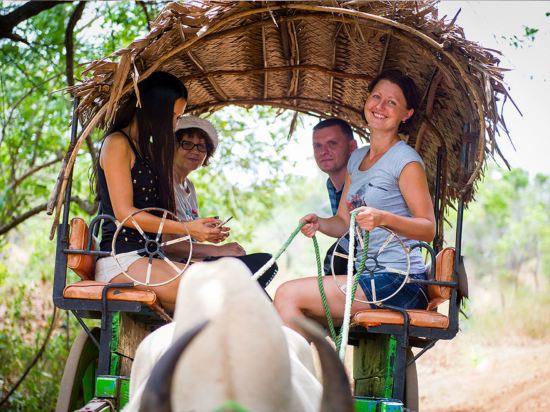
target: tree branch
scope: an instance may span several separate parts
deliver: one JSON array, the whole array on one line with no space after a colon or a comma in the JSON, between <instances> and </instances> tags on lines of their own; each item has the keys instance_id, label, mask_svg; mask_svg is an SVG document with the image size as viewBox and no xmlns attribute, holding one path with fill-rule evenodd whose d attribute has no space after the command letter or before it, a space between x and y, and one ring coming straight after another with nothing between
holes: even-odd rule
<instances>
[{"instance_id":1,"label":"tree branch","mask_svg":"<svg viewBox=\"0 0 550 412\"><path fill-rule=\"evenodd\" d=\"M137 4L140 5L144 12L146 19L146 21L147 27L149 31L151 30L150 23L150 18L147 7L146 3L143 1L136 1Z\"/></svg>"},{"instance_id":2,"label":"tree branch","mask_svg":"<svg viewBox=\"0 0 550 412\"><path fill-rule=\"evenodd\" d=\"M26 212L14 218L9 222L1 226L0 227L0 236L4 235L8 232L13 229L20 224L32 217L47 209L48 204L47 202L34 207ZM87 213L91 215L96 214L98 206L98 202L91 203L85 200L75 196L73 196L70 200L76 203Z\"/></svg>"},{"instance_id":3,"label":"tree branch","mask_svg":"<svg viewBox=\"0 0 550 412\"><path fill-rule=\"evenodd\" d=\"M86 200L76 196L71 196L71 201L77 204L84 211L88 214L90 215L94 215L97 211L99 206L99 202L98 201L90 202Z\"/></svg>"},{"instance_id":4,"label":"tree branch","mask_svg":"<svg viewBox=\"0 0 550 412\"><path fill-rule=\"evenodd\" d=\"M5 35L5 38L7 38L16 42L21 42L29 46L30 46L30 43L23 37L15 33L9 33Z\"/></svg>"},{"instance_id":5,"label":"tree branch","mask_svg":"<svg viewBox=\"0 0 550 412\"><path fill-rule=\"evenodd\" d=\"M34 138L32 156L29 162L28 167L31 168L35 166L36 161L38 154L39 144L43 134L44 126L46 116L46 112L45 110L42 114L42 118L40 120L38 124L42 125L36 133Z\"/></svg>"},{"instance_id":6,"label":"tree branch","mask_svg":"<svg viewBox=\"0 0 550 412\"><path fill-rule=\"evenodd\" d=\"M45 210L46 210L48 203L43 203L16 217L11 220L10 222L0 226L0 236L5 234L18 225L22 223L31 217Z\"/></svg>"},{"instance_id":7,"label":"tree branch","mask_svg":"<svg viewBox=\"0 0 550 412\"><path fill-rule=\"evenodd\" d=\"M86 3L85 1L80 1L73 12L69 20L65 33L66 64L66 74L68 86L74 86L74 41L73 37L75 26L82 16ZM88 136L86 140L88 150L92 158L92 165L95 173L95 161L97 156L91 136Z\"/></svg>"},{"instance_id":8,"label":"tree branch","mask_svg":"<svg viewBox=\"0 0 550 412\"><path fill-rule=\"evenodd\" d=\"M12 105L11 105L9 114L2 127L2 132L0 135L0 144L1 146L3 136L5 136L7 127L11 121L14 114L16 110L25 99L34 93L37 88L49 82L57 77L61 75L61 72L48 78L41 83L32 87Z\"/></svg>"},{"instance_id":9,"label":"tree branch","mask_svg":"<svg viewBox=\"0 0 550 412\"><path fill-rule=\"evenodd\" d=\"M73 35L75 26L82 16L84 8L86 4L84 1L78 2L78 4L72 14L67 25L65 33L66 64L66 72L67 82L68 86L74 86L74 42Z\"/></svg>"},{"instance_id":10,"label":"tree branch","mask_svg":"<svg viewBox=\"0 0 550 412\"><path fill-rule=\"evenodd\" d=\"M26 40L14 33L13 30L18 24L35 16L42 12L62 3L66 3L68 1L30 1L28 2L5 15L0 15L0 38L9 38L13 40L23 41L28 44Z\"/></svg>"},{"instance_id":11,"label":"tree branch","mask_svg":"<svg viewBox=\"0 0 550 412\"><path fill-rule=\"evenodd\" d=\"M62 155L60 155L54 159L47 162L31 168L26 171L26 172L11 182L8 187L8 190L13 190L18 186L26 179L39 171L56 163L61 161L65 157Z\"/></svg>"}]
</instances>

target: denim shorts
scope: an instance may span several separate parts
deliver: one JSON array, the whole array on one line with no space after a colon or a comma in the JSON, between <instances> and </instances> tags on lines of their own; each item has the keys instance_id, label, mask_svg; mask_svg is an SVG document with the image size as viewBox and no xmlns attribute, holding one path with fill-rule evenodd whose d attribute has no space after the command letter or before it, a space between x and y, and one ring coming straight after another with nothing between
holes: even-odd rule
<instances>
[{"instance_id":1,"label":"denim shorts","mask_svg":"<svg viewBox=\"0 0 550 412\"><path fill-rule=\"evenodd\" d=\"M426 285L410 283L406 283L397 294L382 303L407 309L426 309L428 304L427 289ZM377 300L382 299L394 293L399 287L403 281L403 276L395 273L386 272L374 273ZM359 279L359 283L363 290L368 300L372 300L370 275L366 274L362 274ZM408 278L417 279L427 279L426 273L421 273L417 274L410 274ZM376 307L374 304L370 306Z\"/></svg>"}]
</instances>

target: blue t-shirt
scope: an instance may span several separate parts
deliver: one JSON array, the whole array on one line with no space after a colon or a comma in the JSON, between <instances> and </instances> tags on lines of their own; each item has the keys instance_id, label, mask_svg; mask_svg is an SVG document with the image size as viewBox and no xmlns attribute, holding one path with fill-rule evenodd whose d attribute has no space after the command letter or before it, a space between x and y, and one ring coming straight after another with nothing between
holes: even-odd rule
<instances>
[{"instance_id":1,"label":"blue t-shirt","mask_svg":"<svg viewBox=\"0 0 550 412\"><path fill-rule=\"evenodd\" d=\"M373 165L367 171L360 171L359 166L369 151L370 146L366 146L356 150L352 154L348 163L348 170L351 180L346 199L350 211L361 206L367 206L387 211L400 216L411 217L411 213L401 193L399 186L399 177L404 167L411 162L419 162L424 168L424 163L416 151L401 140L400 141L394 145ZM393 239L385 246L377 258L379 265L404 272L407 268L405 255L402 248L397 240ZM390 233L380 228L376 228L370 232L368 256L374 256L388 239ZM410 273L425 273L425 267L421 253L419 249L414 249L410 256ZM399 236L408 249L416 241ZM359 245L356 257L361 255L362 251ZM375 272L383 272L388 270L379 269ZM356 260L358 266L360 258Z\"/></svg>"}]
</instances>

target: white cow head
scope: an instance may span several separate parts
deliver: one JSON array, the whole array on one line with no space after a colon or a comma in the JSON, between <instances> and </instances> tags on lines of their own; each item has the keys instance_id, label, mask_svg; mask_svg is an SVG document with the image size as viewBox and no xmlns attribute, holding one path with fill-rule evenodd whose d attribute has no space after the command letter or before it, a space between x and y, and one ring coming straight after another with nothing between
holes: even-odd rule
<instances>
[{"instance_id":1,"label":"white cow head","mask_svg":"<svg viewBox=\"0 0 550 412\"><path fill-rule=\"evenodd\" d=\"M301 388L295 386L304 384L292 378L293 367L281 321L260 287L250 279L251 274L243 263L236 259L226 258L214 262L195 264L186 271L181 282L176 305L174 342L153 369L142 397L140 411L213 411L231 400L250 412L304 411L304 405L297 393ZM325 384L321 401L318 394L312 393L311 405L320 405L320 411L353 411L353 403L348 379L343 366L334 351L317 328L309 322L298 321L301 328L318 349Z\"/></svg>"}]
</instances>

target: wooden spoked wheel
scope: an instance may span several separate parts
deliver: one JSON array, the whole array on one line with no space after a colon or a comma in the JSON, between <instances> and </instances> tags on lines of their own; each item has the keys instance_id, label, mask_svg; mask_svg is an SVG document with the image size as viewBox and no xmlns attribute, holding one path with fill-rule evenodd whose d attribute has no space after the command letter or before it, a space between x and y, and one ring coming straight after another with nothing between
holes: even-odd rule
<instances>
[{"instance_id":1,"label":"wooden spoked wheel","mask_svg":"<svg viewBox=\"0 0 550 412\"><path fill-rule=\"evenodd\" d=\"M189 232L184 236L167 241L162 241L162 232L167 218L174 220L181 221L173 212L160 208L153 207L138 210L129 215L121 222L117 226L112 242L112 254L120 270L133 281L137 284L148 286L161 286L170 283L179 277L187 268L191 260L193 244ZM142 237L144 242L144 247L133 251L117 254L116 251L116 244L122 230L129 221ZM138 255L142 256L148 259L148 263L145 276L145 281L140 281L126 271L120 260L121 257ZM185 260L185 266L181 269L166 255L164 247L181 242L188 242L189 246L189 253ZM162 215L160 224L156 234L152 233L146 233L137 222L135 217L139 214L144 212ZM152 282L153 259L160 259L167 263L175 274L167 280L160 282Z\"/></svg>"},{"instance_id":2,"label":"wooden spoked wheel","mask_svg":"<svg viewBox=\"0 0 550 412\"><path fill-rule=\"evenodd\" d=\"M362 274L367 276L370 283L372 294L372 299L362 299L354 298L354 301L371 304L379 304L390 299L400 291L408 281L410 270L410 250L399 236L389 228L380 225L377 229L385 230L389 234L375 253L368 254L365 263L365 267ZM384 272L394 273L402 277L402 281L393 293L387 296L380 298L378 297L375 273L379 273ZM348 232L338 239L331 255L331 274L339 289L342 293L346 294L345 284L340 284L335 276L343 274L334 272L336 258L349 260L350 256L338 250L343 248L349 250L349 239ZM399 250L401 250L406 260L406 270L401 270L379 262L379 258L383 251L393 244L397 244ZM356 224L354 233L355 239L355 249L353 252L354 265L356 270L363 256L364 241L361 229Z\"/></svg>"}]
</instances>

